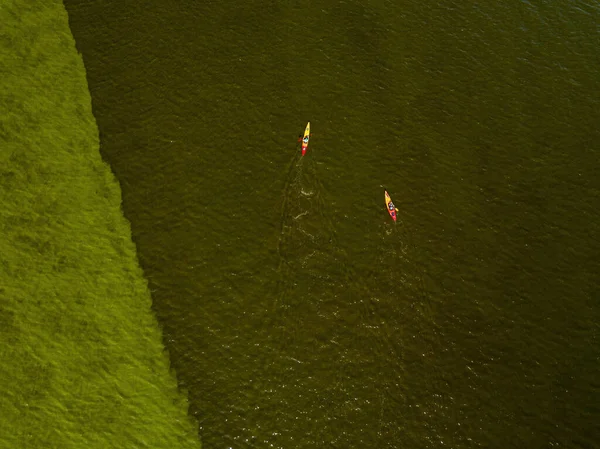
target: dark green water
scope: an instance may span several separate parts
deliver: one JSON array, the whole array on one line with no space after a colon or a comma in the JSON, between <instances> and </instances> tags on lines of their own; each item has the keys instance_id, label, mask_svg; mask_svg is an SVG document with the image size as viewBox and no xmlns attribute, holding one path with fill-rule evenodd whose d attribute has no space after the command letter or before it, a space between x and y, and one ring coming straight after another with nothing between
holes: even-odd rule
<instances>
[{"instance_id":1,"label":"dark green water","mask_svg":"<svg viewBox=\"0 0 600 449\"><path fill-rule=\"evenodd\" d=\"M155 307L180 384L187 389L205 448L321 447L392 448L448 447L591 448L600 444L600 212L599 148L600 6L597 2L454 2L328 1L319 2L65 1L74 35L85 62L104 155L122 184L125 215L131 220L140 260L151 285ZM310 119L313 133L308 155L300 160L296 138ZM396 226L385 212L382 187L386 186L400 211Z\"/></svg>"}]
</instances>

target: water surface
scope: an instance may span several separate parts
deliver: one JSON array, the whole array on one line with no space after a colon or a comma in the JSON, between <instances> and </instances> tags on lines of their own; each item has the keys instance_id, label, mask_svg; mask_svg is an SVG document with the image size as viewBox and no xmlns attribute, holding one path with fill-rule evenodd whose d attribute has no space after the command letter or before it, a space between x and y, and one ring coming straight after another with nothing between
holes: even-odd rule
<instances>
[{"instance_id":1,"label":"water surface","mask_svg":"<svg viewBox=\"0 0 600 449\"><path fill-rule=\"evenodd\" d=\"M595 447L599 441L599 212L598 148L599 6L593 2L501 3L439 1L431 4L380 1L278 2L103 2L99 4L66 0L74 34L85 61L104 153L122 184L124 204L180 385L188 390L206 448L410 447ZM308 154L301 159L296 138L310 119L313 133ZM392 223L383 206L383 188L387 188L399 209L399 223Z\"/></svg>"}]
</instances>

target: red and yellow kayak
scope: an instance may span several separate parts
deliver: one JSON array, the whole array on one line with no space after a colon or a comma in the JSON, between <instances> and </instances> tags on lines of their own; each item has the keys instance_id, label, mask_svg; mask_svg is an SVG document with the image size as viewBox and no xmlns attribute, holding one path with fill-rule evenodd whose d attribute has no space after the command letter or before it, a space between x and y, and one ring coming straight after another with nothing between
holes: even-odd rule
<instances>
[{"instance_id":1,"label":"red and yellow kayak","mask_svg":"<svg viewBox=\"0 0 600 449\"><path fill-rule=\"evenodd\" d=\"M310 134L310 122L308 122L305 129L304 136L302 140L302 156L304 156L307 150Z\"/></svg>"},{"instance_id":2,"label":"red and yellow kayak","mask_svg":"<svg viewBox=\"0 0 600 449\"><path fill-rule=\"evenodd\" d=\"M390 196L386 190L385 193L385 201L387 209L390 215L395 222L397 218L396 211L399 209L396 209L392 201Z\"/></svg>"}]
</instances>

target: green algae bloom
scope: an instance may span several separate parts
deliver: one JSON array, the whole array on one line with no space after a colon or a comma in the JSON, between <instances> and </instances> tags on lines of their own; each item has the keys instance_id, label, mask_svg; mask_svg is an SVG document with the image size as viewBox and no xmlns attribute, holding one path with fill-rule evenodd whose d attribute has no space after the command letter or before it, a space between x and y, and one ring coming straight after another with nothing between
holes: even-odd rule
<instances>
[{"instance_id":1,"label":"green algae bloom","mask_svg":"<svg viewBox=\"0 0 600 449\"><path fill-rule=\"evenodd\" d=\"M136 256L129 225L122 214L120 188L109 167L100 159L98 131L92 113L82 59L77 52L64 7L59 0L3 0L0 11L0 161L0 448L200 448L196 422L188 416L186 395L179 390L162 342L160 329L151 310L151 298Z\"/></svg>"}]
</instances>

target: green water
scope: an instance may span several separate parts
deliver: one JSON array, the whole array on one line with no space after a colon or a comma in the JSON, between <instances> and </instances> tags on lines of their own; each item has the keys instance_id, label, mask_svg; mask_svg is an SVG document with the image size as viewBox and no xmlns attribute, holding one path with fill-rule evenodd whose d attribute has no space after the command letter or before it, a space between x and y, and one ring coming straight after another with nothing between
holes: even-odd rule
<instances>
[{"instance_id":1,"label":"green water","mask_svg":"<svg viewBox=\"0 0 600 449\"><path fill-rule=\"evenodd\" d=\"M98 131L94 120L83 63L69 29L67 13L60 0L6 0L0 3L0 202L0 449L23 449L200 448L197 422L190 418L185 395L179 390L161 339L160 328L152 311L150 293L137 260L129 225L122 215L120 189L108 166L100 157Z\"/></svg>"},{"instance_id":2,"label":"green water","mask_svg":"<svg viewBox=\"0 0 600 449\"><path fill-rule=\"evenodd\" d=\"M600 441L599 329L600 307L599 212L599 5L579 1L488 5L475 2L290 2L89 2L65 0L73 32L85 63L104 155L121 183L124 205L178 379L190 393L191 411L200 423L200 434L206 448L307 447L541 447L592 448ZM308 154L301 160L296 138L310 119L313 133ZM399 207L399 221L394 226L383 207L384 186Z\"/></svg>"}]
</instances>

